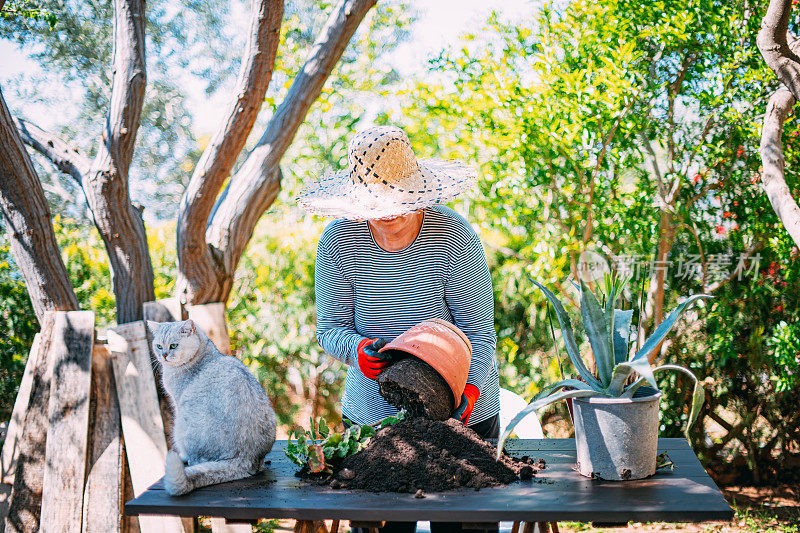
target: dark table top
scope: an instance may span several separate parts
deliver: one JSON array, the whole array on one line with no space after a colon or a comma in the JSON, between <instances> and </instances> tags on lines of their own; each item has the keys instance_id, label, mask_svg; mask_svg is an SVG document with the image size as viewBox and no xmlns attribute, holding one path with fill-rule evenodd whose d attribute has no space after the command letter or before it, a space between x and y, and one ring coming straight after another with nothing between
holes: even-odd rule
<instances>
[{"instance_id":1,"label":"dark table top","mask_svg":"<svg viewBox=\"0 0 800 533\"><path fill-rule=\"evenodd\" d=\"M208 516L232 519L287 518L302 520L337 519L363 521L399 520L476 522L519 521L568 521L591 522L650 521L691 522L732 519L733 512L684 439L659 439L658 452L667 451L676 468L643 480L617 482L587 479L573 470L576 459L574 439L517 439L508 441L506 447L510 454L544 459L547 467L531 481L518 481L507 486L431 493L419 500L413 494L379 493L333 489L306 483L294 476L297 468L284 454L285 441L278 441L266 459L271 461L265 471L251 478L202 488L183 496L173 497L165 493L161 479L141 495L125 505L125 513L183 516Z\"/></svg>"}]
</instances>

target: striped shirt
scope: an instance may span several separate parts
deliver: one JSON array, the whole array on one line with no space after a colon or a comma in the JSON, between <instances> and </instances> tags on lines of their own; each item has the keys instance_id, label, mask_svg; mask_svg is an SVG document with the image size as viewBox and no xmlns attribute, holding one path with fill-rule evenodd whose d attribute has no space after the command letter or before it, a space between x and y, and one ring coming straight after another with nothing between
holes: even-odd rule
<instances>
[{"instance_id":1,"label":"striped shirt","mask_svg":"<svg viewBox=\"0 0 800 533\"><path fill-rule=\"evenodd\" d=\"M397 409L380 397L377 381L365 377L358 367L357 345L364 339L383 338L391 340L411 327L429 318L441 318L457 325L471 342L473 351L467 382L477 386L480 394L469 420L470 425L486 420L499 412L499 384L495 349L497 340L493 321L494 305L491 279L479 237L465 219L448 207L438 205L424 209L421 229L412 244L399 251L384 251L375 241L366 221L335 220L325 228L318 245L315 270L315 286L317 309L317 339L322 348L331 356L348 365L342 408L342 414L357 424L371 424L396 413Z\"/></svg>"}]
</instances>

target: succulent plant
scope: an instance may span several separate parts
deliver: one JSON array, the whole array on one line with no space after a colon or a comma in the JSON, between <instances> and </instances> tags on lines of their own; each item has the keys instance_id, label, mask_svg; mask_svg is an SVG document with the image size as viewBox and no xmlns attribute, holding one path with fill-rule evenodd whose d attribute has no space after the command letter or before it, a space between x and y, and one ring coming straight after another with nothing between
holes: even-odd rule
<instances>
[{"instance_id":1,"label":"succulent plant","mask_svg":"<svg viewBox=\"0 0 800 533\"><path fill-rule=\"evenodd\" d=\"M582 280L578 288L580 295L580 306L585 332L591 346L595 362L596 374L588 369L579 352L570 320L561 302L548 288L532 279L533 283L542 291L555 310L569 357L582 379L565 379L544 388L511 420L498 441L498 458L502 452L505 442L517 424L530 413L563 399L600 396L630 398L645 383L658 390L654 375L664 370L673 370L685 373L695 382L686 434L694 422L704 401L704 389L693 373L684 367L669 364L652 367L649 358L668 334L683 311L697 301L712 296L699 294L688 297L669 313L637 351L630 353L630 330L633 310L615 309L615 303L628 280L616 280L607 275L605 281L606 294L603 305ZM626 385L633 375L633 382Z\"/></svg>"}]
</instances>

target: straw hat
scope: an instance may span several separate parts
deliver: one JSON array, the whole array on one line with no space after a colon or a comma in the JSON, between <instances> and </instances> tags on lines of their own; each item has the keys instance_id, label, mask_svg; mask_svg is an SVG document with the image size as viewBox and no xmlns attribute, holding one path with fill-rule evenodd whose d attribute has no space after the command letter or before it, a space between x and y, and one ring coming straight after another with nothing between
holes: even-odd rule
<instances>
[{"instance_id":1,"label":"straw hat","mask_svg":"<svg viewBox=\"0 0 800 533\"><path fill-rule=\"evenodd\" d=\"M349 144L348 169L324 175L319 181L306 186L297 199L298 205L311 214L352 219L369 219L403 214L436 204L445 203L474 186L477 176L474 169L461 162L436 159L416 159L408 138L401 129L391 126L381 126L368 129L356 135Z\"/></svg>"}]
</instances>

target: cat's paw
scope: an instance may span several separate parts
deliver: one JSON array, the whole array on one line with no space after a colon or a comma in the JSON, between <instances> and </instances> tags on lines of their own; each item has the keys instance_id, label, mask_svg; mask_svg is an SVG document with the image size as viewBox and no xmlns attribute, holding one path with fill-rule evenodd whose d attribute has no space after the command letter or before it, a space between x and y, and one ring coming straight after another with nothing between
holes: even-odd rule
<instances>
[{"instance_id":1,"label":"cat's paw","mask_svg":"<svg viewBox=\"0 0 800 533\"><path fill-rule=\"evenodd\" d=\"M188 493L192 490L189 480L186 474L184 464L179 455L175 451L171 451L167 454L165 466L164 486L167 493L171 495L180 495Z\"/></svg>"}]
</instances>

